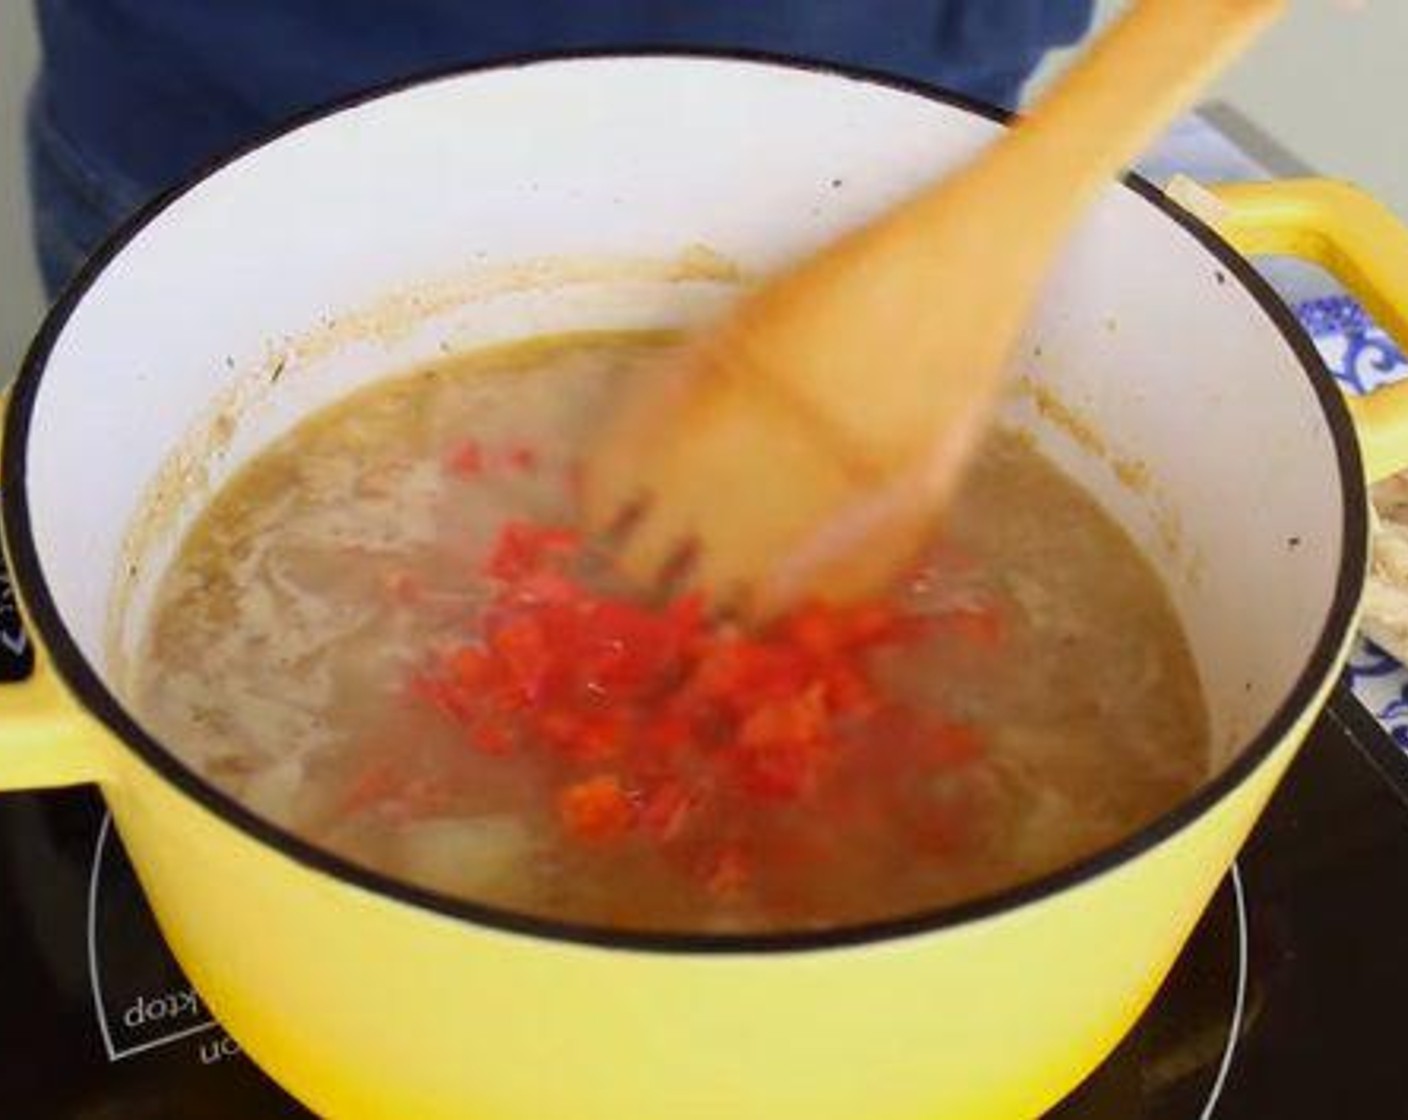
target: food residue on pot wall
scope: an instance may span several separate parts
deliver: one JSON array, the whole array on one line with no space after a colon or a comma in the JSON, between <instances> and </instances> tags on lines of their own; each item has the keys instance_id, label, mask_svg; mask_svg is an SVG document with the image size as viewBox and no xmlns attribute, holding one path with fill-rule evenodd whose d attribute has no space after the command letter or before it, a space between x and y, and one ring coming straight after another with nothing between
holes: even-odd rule
<instances>
[{"instance_id":1,"label":"food residue on pot wall","mask_svg":"<svg viewBox=\"0 0 1408 1120\"><path fill-rule=\"evenodd\" d=\"M749 275L741 266L705 244L692 244L670 257L545 257L496 266L470 263L456 273L396 289L341 315L326 317L298 335L265 340L261 356L216 395L202 417L170 452L146 488L122 543L107 612L104 646L109 674L120 684L128 679L134 628L140 621L145 602L178 537L236 464L230 462L232 444L255 416L289 385L317 374L326 361L371 342L388 348L440 316L506 295L613 283L697 284L740 285ZM211 363L236 369L234 357L223 354L211 356Z\"/></svg>"},{"instance_id":2,"label":"food residue on pot wall","mask_svg":"<svg viewBox=\"0 0 1408 1120\"><path fill-rule=\"evenodd\" d=\"M1031 401L1040 417L1061 431L1089 455L1107 465L1118 483L1131 493L1144 500L1161 549L1171 559L1187 560L1184 576L1195 587L1203 576L1203 560L1196 554L1185 556L1187 551L1181 518L1172 502L1157 484L1147 463L1142 459L1120 454L1112 449L1093 421L1078 408L1062 398L1043 382L1030 375L1015 378L1015 394ZM1036 347L1034 355L1040 357L1043 349Z\"/></svg>"}]
</instances>

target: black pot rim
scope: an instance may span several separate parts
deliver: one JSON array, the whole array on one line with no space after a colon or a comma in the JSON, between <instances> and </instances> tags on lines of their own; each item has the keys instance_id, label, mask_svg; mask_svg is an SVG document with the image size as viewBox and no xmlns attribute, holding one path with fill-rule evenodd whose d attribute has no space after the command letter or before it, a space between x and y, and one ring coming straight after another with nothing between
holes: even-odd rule
<instances>
[{"instance_id":1,"label":"black pot rim","mask_svg":"<svg viewBox=\"0 0 1408 1120\"><path fill-rule=\"evenodd\" d=\"M1212 230L1138 175L1126 175L1123 185L1193 237L1221 270L1251 295L1294 352L1319 401L1334 444L1340 476L1343 514L1341 555L1333 600L1317 639L1293 686L1268 721L1215 779L1137 831L1074 864L990 896L893 918L815 931L733 934L633 931L562 921L469 901L416 887L329 853L264 820L185 766L132 718L80 651L61 617L42 570L32 532L27 486L28 436L39 387L53 347L78 304L105 268L141 231L178 198L232 162L265 147L291 131L367 101L441 80L563 62L649 60L715 61L826 74L876 85L954 107L1001 124L1014 115L950 90L866 69L764 52L643 47L538 53L433 71L384 84L311 110L208 166L132 215L95 253L52 308L28 352L12 392L4 430L2 524L17 587L53 667L85 708L160 777L234 828L309 869L391 900L470 924L551 941L626 951L678 954L771 954L836 949L940 932L1027 906L1070 890L1130 862L1192 825L1243 783L1289 735L1335 671L1356 614L1364 578L1367 543L1367 499L1358 444L1345 403L1296 318L1250 264Z\"/></svg>"}]
</instances>

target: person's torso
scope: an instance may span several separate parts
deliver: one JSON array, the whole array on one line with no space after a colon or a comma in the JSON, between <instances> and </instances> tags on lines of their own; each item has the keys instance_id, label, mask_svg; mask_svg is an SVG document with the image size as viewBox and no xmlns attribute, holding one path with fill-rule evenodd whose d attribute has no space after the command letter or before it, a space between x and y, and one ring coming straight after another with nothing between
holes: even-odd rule
<instances>
[{"instance_id":1,"label":"person's torso","mask_svg":"<svg viewBox=\"0 0 1408 1120\"><path fill-rule=\"evenodd\" d=\"M1046 47L1079 36L1089 19L1090 0L672 0L131 0L37 0L45 53L38 104L42 117L96 169L140 195L165 187L197 166L291 115L358 89L425 71L524 53L638 45L756 50L861 66L949 86L988 100L1009 101Z\"/></svg>"}]
</instances>

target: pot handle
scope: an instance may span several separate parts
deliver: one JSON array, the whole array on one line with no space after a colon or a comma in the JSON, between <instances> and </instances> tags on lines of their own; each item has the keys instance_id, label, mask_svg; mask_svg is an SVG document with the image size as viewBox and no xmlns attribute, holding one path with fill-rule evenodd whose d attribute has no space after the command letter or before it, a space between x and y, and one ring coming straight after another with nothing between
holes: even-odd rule
<instances>
[{"instance_id":1,"label":"pot handle","mask_svg":"<svg viewBox=\"0 0 1408 1120\"><path fill-rule=\"evenodd\" d=\"M27 677L18 681L0 682L0 791L57 787L99 781L105 777L97 745L103 733L68 694L42 650L33 642L27 643L33 654L33 668ZM11 647L20 635L0 634ZM7 395L0 391L0 417L3 413ZM18 589L13 589L15 604L19 598Z\"/></svg>"},{"instance_id":2,"label":"pot handle","mask_svg":"<svg viewBox=\"0 0 1408 1120\"><path fill-rule=\"evenodd\" d=\"M1167 195L1211 225L1243 255L1288 255L1319 265L1343 284L1408 354L1408 228L1387 207L1359 188L1341 181L1319 178L1199 185L1180 175L1169 183ZM1358 432L1367 476L1372 483L1408 468L1408 384L1407 380L1346 401Z\"/></svg>"}]
</instances>

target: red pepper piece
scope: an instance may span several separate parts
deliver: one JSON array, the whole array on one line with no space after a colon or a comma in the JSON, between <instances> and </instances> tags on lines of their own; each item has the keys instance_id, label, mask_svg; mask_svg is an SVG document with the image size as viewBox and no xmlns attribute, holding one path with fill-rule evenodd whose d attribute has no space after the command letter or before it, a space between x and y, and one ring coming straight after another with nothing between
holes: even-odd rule
<instances>
[{"instance_id":1,"label":"red pepper piece","mask_svg":"<svg viewBox=\"0 0 1408 1120\"><path fill-rule=\"evenodd\" d=\"M657 693L679 675L688 646L693 640L692 624L686 619L678 620L669 613L655 614L627 603L599 599L580 615L580 659L577 663L583 683L589 684L596 693L615 699L639 698L648 693Z\"/></svg>"},{"instance_id":2,"label":"red pepper piece","mask_svg":"<svg viewBox=\"0 0 1408 1120\"><path fill-rule=\"evenodd\" d=\"M586 762L606 760L618 756L622 751L629 735L630 725L629 717L624 712L604 712L584 717L572 748L572 756L578 760Z\"/></svg>"},{"instance_id":3,"label":"red pepper piece","mask_svg":"<svg viewBox=\"0 0 1408 1120\"><path fill-rule=\"evenodd\" d=\"M951 767L964 765L977 760L983 753L982 741L978 733L971 727L959 724L945 724L928 733L922 753L923 760L940 767Z\"/></svg>"},{"instance_id":4,"label":"red pepper piece","mask_svg":"<svg viewBox=\"0 0 1408 1120\"><path fill-rule=\"evenodd\" d=\"M693 722L687 715L666 709L660 714L649 713L644 717L648 720L642 734L644 743L658 753L667 754L688 746L696 740L696 734Z\"/></svg>"},{"instance_id":5,"label":"red pepper piece","mask_svg":"<svg viewBox=\"0 0 1408 1120\"><path fill-rule=\"evenodd\" d=\"M484 720L474 726L470 734L470 741L477 748L487 754L494 755L503 755L510 752L514 744L514 736L510 729L502 723L495 720Z\"/></svg>"},{"instance_id":6,"label":"red pepper piece","mask_svg":"<svg viewBox=\"0 0 1408 1120\"><path fill-rule=\"evenodd\" d=\"M403 787L403 776L399 767L389 759L380 756L369 761L356 773L346 788L338 805L339 813L346 816L354 816L374 806L385 803Z\"/></svg>"},{"instance_id":7,"label":"red pepper piece","mask_svg":"<svg viewBox=\"0 0 1408 1120\"><path fill-rule=\"evenodd\" d=\"M712 644L704 650L688 683L688 691L697 698L710 701L721 700L737 693L747 675L743 642L736 640L725 640Z\"/></svg>"},{"instance_id":8,"label":"red pepper piece","mask_svg":"<svg viewBox=\"0 0 1408 1120\"><path fill-rule=\"evenodd\" d=\"M571 530L536 526L526 522L512 521L504 524L487 566L490 575L505 581L514 581L535 573L550 561L568 556L580 547L580 536Z\"/></svg>"},{"instance_id":9,"label":"red pepper piece","mask_svg":"<svg viewBox=\"0 0 1408 1120\"><path fill-rule=\"evenodd\" d=\"M697 639L702 631L705 615L705 602L702 594L689 594L677 598L671 601L666 610L669 623L681 638Z\"/></svg>"},{"instance_id":10,"label":"red pepper piece","mask_svg":"<svg viewBox=\"0 0 1408 1120\"><path fill-rule=\"evenodd\" d=\"M466 439L454 445L444 459L444 468L447 473L465 479L478 478L484 471L485 461L483 450L477 441Z\"/></svg>"},{"instance_id":11,"label":"red pepper piece","mask_svg":"<svg viewBox=\"0 0 1408 1120\"><path fill-rule=\"evenodd\" d=\"M670 779L661 783L646 795L640 813L640 825L658 841L667 842L676 838L684 829L695 807L695 799L681 782Z\"/></svg>"},{"instance_id":12,"label":"red pepper piece","mask_svg":"<svg viewBox=\"0 0 1408 1120\"><path fill-rule=\"evenodd\" d=\"M828 706L840 717L867 717L874 714L880 706L879 694L864 672L849 661L832 661L822 669L821 678Z\"/></svg>"},{"instance_id":13,"label":"red pepper piece","mask_svg":"<svg viewBox=\"0 0 1408 1120\"><path fill-rule=\"evenodd\" d=\"M843 622L849 646L864 647L888 643L908 637L909 631L906 620L892 604L887 603L857 604L844 617Z\"/></svg>"},{"instance_id":14,"label":"red pepper piece","mask_svg":"<svg viewBox=\"0 0 1408 1120\"><path fill-rule=\"evenodd\" d=\"M533 728L546 743L565 753L570 750L577 738L579 726L579 718L573 711L557 708L553 708L539 714Z\"/></svg>"},{"instance_id":15,"label":"red pepper piece","mask_svg":"<svg viewBox=\"0 0 1408 1120\"><path fill-rule=\"evenodd\" d=\"M786 800L797 798L811 791L816 784L823 755L830 752L828 738L830 726L820 688L814 687L802 695L774 702L756 711L745 720L740 729L735 762L739 783L746 792L765 799Z\"/></svg>"},{"instance_id":16,"label":"red pepper piece","mask_svg":"<svg viewBox=\"0 0 1408 1120\"><path fill-rule=\"evenodd\" d=\"M449 657L449 670L457 685L467 690L472 690L484 687L493 679L494 667L486 650L473 646L466 646L455 650Z\"/></svg>"},{"instance_id":17,"label":"red pepper piece","mask_svg":"<svg viewBox=\"0 0 1408 1120\"><path fill-rule=\"evenodd\" d=\"M635 809L616 776L600 775L571 785L560 793L558 804L560 820L567 831L582 839L598 841L619 837L630 829L634 821Z\"/></svg>"},{"instance_id":18,"label":"red pepper piece","mask_svg":"<svg viewBox=\"0 0 1408 1120\"><path fill-rule=\"evenodd\" d=\"M848 636L841 625L834 610L821 603L809 603L798 607L787 616L781 625L786 639L814 657L829 658L842 653L848 643Z\"/></svg>"},{"instance_id":19,"label":"red pepper piece","mask_svg":"<svg viewBox=\"0 0 1408 1120\"><path fill-rule=\"evenodd\" d=\"M736 845L728 845L706 860L703 870L704 887L712 896L722 899L737 898L746 887L750 878L750 862L742 849Z\"/></svg>"},{"instance_id":20,"label":"red pepper piece","mask_svg":"<svg viewBox=\"0 0 1408 1120\"><path fill-rule=\"evenodd\" d=\"M816 753L808 744L792 741L777 741L736 748L734 760L738 786L745 792L761 800L782 801L796 800L810 792L815 786L817 778Z\"/></svg>"},{"instance_id":21,"label":"red pepper piece","mask_svg":"<svg viewBox=\"0 0 1408 1120\"><path fill-rule=\"evenodd\" d=\"M546 632L539 619L532 615L525 615L512 620L496 630L490 637L490 648L502 667L504 677L511 690L511 696L530 706L538 704L546 694L557 658L551 635Z\"/></svg>"},{"instance_id":22,"label":"red pepper piece","mask_svg":"<svg viewBox=\"0 0 1408 1120\"><path fill-rule=\"evenodd\" d=\"M628 720L624 713L608 712L584 713L567 708L559 708L543 713L535 723L535 728L543 739L573 759L583 762L597 762L615 757L621 753L629 733Z\"/></svg>"},{"instance_id":23,"label":"red pepper piece","mask_svg":"<svg viewBox=\"0 0 1408 1120\"><path fill-rule=\"evenodd\" d=\"M816 744L825 737L829 729L829 722L822 688L814 686L801 695L775 701L757 710L744 721L740 731L740 742L744 745L762 745L781 742L794 742L804 744Z\"/></svg>"},{"instance_id":24,"label":"red pepper piece","mask_svg":"<svg viewBox=\"0 0 1408 1120\"><path fill-rule=\"evenodd\" d=\"M535 450L525 445L519 445L511 448L506 452L505 458L510 467L524 473L530 473L536 470L539 463L539 457Z\"/></svg>"},{"instance_id":25,"label":"red pepper piece","mask_svg":"<svg viewBox=\"0 0 1408 1120\"><path fill-rule=\"evenodd\" d=\"M704 869L672 842L685 828L703 838L717 835L740 805L730 788L755 800L757 814L774 804L815 797L816 812L831 815L848 836L888 827L889 795L920 760L936 767L956 766L980 753L977 735L967 728L938 724L884 701L868 660L874 651L922 639L932 632L930 621L883 601L843 607L809 603L755 634L708 622L699 597L682 597L657 610L596 592L578 579L581 540L569 530L509 521L500 532L487 567L498 582L482 624L483 641L451 652L432 675L412 682L412 692L461 724L474 747L493 752L539 749L554 753L574 766L618 759L642 794L629 793L618 776L604 773L557 789L557 811L566 832L591 841L617 836L637 828L723 895L741 890L756 856L721 848ZM886 748L853 761L874 779L852 792L840 776L863 771L839 767L843 752L874 742ZM958 621L982 640L987 619ZM394 804L410 812L417 801L402 794ZM959 615L938 620L939 630Z\"/></svg>"},{"instance_id":26,"label":"red pepper piece","mask_svg":"<svg viewBox=\"0 0 1408 1120\"><path fill-rule=\"evenodd\" d=\"M721 705L740 717L769 702L788 698L804 690L813 682L806 657L780 643L749 639L734 639L718 643L705 651L689 686L699 697Z\"/></svg>"}]
</instances>

